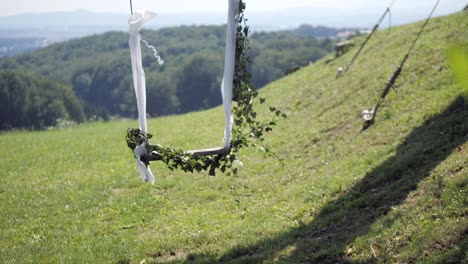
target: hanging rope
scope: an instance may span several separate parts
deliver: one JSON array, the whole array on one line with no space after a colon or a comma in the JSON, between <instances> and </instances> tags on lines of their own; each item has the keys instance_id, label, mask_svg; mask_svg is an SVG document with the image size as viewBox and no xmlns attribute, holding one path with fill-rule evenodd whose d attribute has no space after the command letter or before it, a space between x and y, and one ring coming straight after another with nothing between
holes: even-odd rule
<instances>
[{"instance_id":1,"label":"hanging rope","mask_svg":"<svg viewBox=\"0 0 468 264\"><path fill-rule=\"evenodd\" d=\"M392 14L390 8L388 8L389 23L389 28L388 26L389 30L390 30L392 26Z\"/></svg>"},{"instance_id":2,"label":"hanging rope","mask_svg":"<svg viewBox=\"0 0 468 264\"><path fill-rule=\"evenodd\" d=\"M385 12L384 12L379 20L374 26L370 34L369 34L365 40L361 45L359 49L354 56L350 62L345 69L345 74L360 54L363 49L369 40L375 32L379 27L379 25L380 25L387 14L387 12L390 16L390 10L393 5L396 1L397 0L393 0L390 5L386 8ZM390 24L391 22L391 17L390 19Z\"/></svg>"},{"instance_id":3,"label":"hanging rope","mask_svg":"<svg viewBox=\"0 0 468 264\"><path fill-rule=\"evenodd\" d=\"M374 122L375 117L378 109L393 86L396 80L402 72L403 67L415 45L427 25L438 5L441 0L437 0L431 12L427 18L424 23L410 47L408 51L405 55L401 63L392 74L380 96L375 106L370 110L365 110L362 112L362 116L365 121L363 126L363 130L369 128Z\"/></svg>"}]
</instances>

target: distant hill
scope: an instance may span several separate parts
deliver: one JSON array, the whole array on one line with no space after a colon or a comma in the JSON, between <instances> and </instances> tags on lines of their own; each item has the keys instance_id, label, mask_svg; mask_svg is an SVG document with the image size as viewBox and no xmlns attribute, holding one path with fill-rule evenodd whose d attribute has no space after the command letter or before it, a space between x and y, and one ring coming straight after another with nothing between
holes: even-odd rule
<instances>
[{"instance_id":1,"label":"distant hill","mask_svg":"<svg viewBox=\"0 0 468 264\"><path fill-rule=\"evenodd\" d=\"M129 14L124 12L120 13L92 12L84 10L42 13L26 13L8 16L0 16L0 57L13 55L70 39L113 31L126 31L128 27L127 22ZM385 8L385 4L376 2L363 9L351 9L338 6L334 8L318 7L312 3L301 7L286 8L279 10L260 11L246 12L253 32L287 30L293 30L303 25L310 25L314 27L339 28L356 28L367 29L372 27ZM202 13L189 13L161 13L154 19L148 22L145 28L156 29L185 25L219 25L227 23L224 12ZM396 25L408 23L421 19L427 15L430 4L424 3L416 4L396 4L392 10L391 24ZM460 3L456 1L446 5L443 1L436 11L436 15L442 15L461 10L466 3ZM18 46L13 46L3 39L13 39L22 43ZM390 26L390 21L384 21L382 27ZM323 37L323 32L313 37Z\"/></svg>"},{"instance_id":2,"label":"distant hill","mask_svg":"<svg viewBox=\"0 0 468 264\"><path fill-rule=\"evenodd\" d=\"M97 116L106 119L113 115L131 117L136 115L135 99L132 82L128 44L128 33L120 32L108 32L108 33L81 38L51 45L33 52L7 58L0 59L0 69L6 69L31 72L51 80L64 83L72 87L74 92L82 101L87 117ZM157 48L166 63L161 66L157 63L150 50L143 46L143 60L147 78L148 100L148 113L152 116L166 115L204 109L219 105L221 101L219 90L223 69L223 57L225 38L225 26L182 26L174 28L166 28L155 31L151 30L142 32L142 36ZM329 39L318 39L289 31L265 32L253 34L251 40L251 70L256 87L260 87L284 75L287 70L307 65L321 58L332 50L334 41Z\"/></svg>"},{"instance_id":3,"label":"distant hill","mask_svg":"<svg viewBox=\"0 0 468 264\"><path fill-rule=\"evenodd\" d=\"M338 6L334 8L316 6L312 3L304 6L264 11L247 11L247 15L254 31L269 28L274 30L295 28L302 24L308 24L316 26L337 27L372 27L380 15L386 8L385 3L375 2L363 9L356 10ZM40 28L101 27L106 26L114 30L126 30L129 13L124 10L120 13L92 12L85 10L42 13L26 13L9 16L0 16L0 28ZM185 12L183 13L158 13L158 16L146 25L151 28L170 27L184 25L218 25L226 23L226 14L222 12ZM403 24L421 19L427 15L428 10L424 10L425 5L429 10L430 4L423 3L413 6L401 3L397 3L392 14L394 24ZM436 15L442 15L461 10L467 4L460 1L453 1L456 3L448 4L442 3L436 11Z\"/></svg>"},{"instance_id":4,"label":"distant hill","mask_svg":"<svg viewBox=\"0 0 468 264\"><path fill-rule=\"evenodd\" d=\"M39 29L34 27L30 28L0 28L0 57L12 56L42 48L57 42L63 42L68 40L110 31L123 31L122 26L109 26L102 25L98 26L50 26ZM253 33L266 33L282 31L291 31L300 35L317 38L330 38L334 39L339 32L346 31L358 31L358 28L333 28L321 26L314 26L305 24L295 28L284 30L279 28L268 26L257 26Z\"/></svg>"},{"instance_id":5,"label":"distant hill","mask_svg":"<svg viewBox=\"0 0 468 264\"><path fill-rule=\"evenodd\" d=\"M86 36L104 33L110 31L128 31L128 14L102 13L91 12L83 10L78 11L68 12L38 13L22 14L12 16L0 17L0 57L10 56L33 50L55 43ZM192 14L160 14L154 19L148 22L145 28L155 30L167 27L172 27L182 25L220 25L226 23L224 15L220 14L211 14L196 13ZM316 30L306 32L307 36L320 38L329 37L335 37L336 33L343 29L301 23L301 25L289 24L279 24L271 23L267 20L262 19L262 17L271 18L262 14L257 14L256 17L258 24L251 24L250 27L253 32L267 32L287 30L296 31L297 26L301 30L297 33L304 33L304 27L313 28Z\"/></svg>"}]
</instances>

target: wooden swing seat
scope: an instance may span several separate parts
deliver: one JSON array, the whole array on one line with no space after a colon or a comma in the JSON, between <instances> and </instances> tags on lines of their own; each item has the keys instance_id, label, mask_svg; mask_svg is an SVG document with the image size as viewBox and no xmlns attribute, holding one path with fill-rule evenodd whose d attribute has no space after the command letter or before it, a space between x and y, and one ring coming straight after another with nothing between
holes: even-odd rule
<instances>
[{"instance_id":1,"label":"wooden swing seat","mask_svg":"<svg viewBox=\"0 0 468 264\"><path fill-rule=\"evenodd\" d=\"M189 150L185 152L188 154L190 154L196 157L202 156L223 155L227 155L230 151L230 146L227 146L223 147L211 148L195 150ZM162 160L162 156L158 153L154 151L149 155L144 158L148 161L155 161Z\"/></svg>"}]
</instances>

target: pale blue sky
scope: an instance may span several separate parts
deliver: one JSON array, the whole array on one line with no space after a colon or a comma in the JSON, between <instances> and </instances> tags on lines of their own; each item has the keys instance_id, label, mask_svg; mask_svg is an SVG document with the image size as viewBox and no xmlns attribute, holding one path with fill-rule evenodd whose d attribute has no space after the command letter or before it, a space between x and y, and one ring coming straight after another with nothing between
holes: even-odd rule
<instances>
[{"instance_id":1,"label":"pale blue sky","mask_svg":"<svg viewBox=\"0 0 468 264\"><path fill-rule=\"evenodd\" d=\"M30 12L37 13L56 11L71 11L84 9L91 11L102 12L125 13L129 11L129 0L1 0L0 16L11 15ZM381 10L390 4L391 0L245 0L250 12L268 11L296 7L308 7L306 8L321 7L336 8L348 10L351 12L358 12L358 10ZM225 12L227 4L227 0L133 0L134 9L141 9L145 8L160 13L182 13L205 12ZM436 2L432 0L397 0L394 8L418 9L433 5ZM468 3L468 0L442 0L439 7L440 12L446 13L459 10Z\"/></svg>"}]
</instances>

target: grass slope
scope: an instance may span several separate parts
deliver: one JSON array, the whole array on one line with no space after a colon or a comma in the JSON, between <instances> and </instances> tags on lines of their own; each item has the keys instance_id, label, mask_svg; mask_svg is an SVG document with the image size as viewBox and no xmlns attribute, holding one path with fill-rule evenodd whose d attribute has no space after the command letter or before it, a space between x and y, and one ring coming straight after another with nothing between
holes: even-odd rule
<instances>
[{"instance_id":1,"label":"grass slope","mask_svg":"<svg viewBox=\"0 0 468 264\"><path fill-rule=\"evenodd\" d=\"M239 178L170 172L159 163L151 164L158 181L154 186L142 183L124 139L126 128L138 126L135 120L87 124L77 127L40 132L13 132L0 134L0 262L5 263L248 263L375 263L467 263L468 119L466 91L456 81L446 61L446 50L451 43L468 44L468 17L466 13L433 19L407 63L401 76L382 107L373 127L361 133L360 111L373 105L390 74L399 63L422 23L380 31L370 42L348 74L335 80L336 67L346 65L357 48L330 63L332 55L268 86L261 92L290 115L271 134L267 143L282 160L264 156L257 149L243 152ZM162 144L188 149L208 147L221 144L223 121L222 108L207 111L150 120L149 129Z\"/></svg>"}]
</instances>

